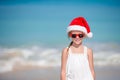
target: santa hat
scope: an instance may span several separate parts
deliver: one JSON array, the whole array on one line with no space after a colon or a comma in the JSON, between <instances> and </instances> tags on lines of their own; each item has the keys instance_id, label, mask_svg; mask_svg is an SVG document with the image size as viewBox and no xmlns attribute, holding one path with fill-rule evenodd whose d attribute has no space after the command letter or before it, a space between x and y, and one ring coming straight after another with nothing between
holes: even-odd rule
<instances>
[{"instance_id":1,"label":"santa hat","mask_svg":"<svg viewBox=\"0 0 120 80\"><path fill-rule=\"evenodd\" d=\"M85 34L88 38L92 38L93 35L91 31L90 32L90 28L86 20L84 20L86 19L82 17L78 17L74 19L73 19L71 23L70 24L67 29L67 33L68 33L75 30L80 31L82 31L84 34L85 32Z\"/></svg>"}]
</instances>

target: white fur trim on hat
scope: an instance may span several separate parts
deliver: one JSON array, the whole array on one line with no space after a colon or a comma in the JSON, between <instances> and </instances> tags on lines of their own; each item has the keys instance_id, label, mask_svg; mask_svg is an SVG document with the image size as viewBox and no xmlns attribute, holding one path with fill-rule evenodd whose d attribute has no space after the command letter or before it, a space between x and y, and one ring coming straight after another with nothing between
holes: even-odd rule
<instances>
[{"instance_id":1,"label":"white fur trim on hat","mask_svg":"<svg viewBox=\"0 0 120 80\"><path fill-rule=\"evenodd\" d=\"M67 28L67 33L71 32L69 31L74 31L75 30L85 32L83 33L87 34L87 31L85 27L77 25L73 25L68 27Z\"/></svg>"},{"instance_id":2,"label":"white fur trim on hat","mask_svg":"<svg viewBox=\"0 0 120 80\"><path fill-rule=\"evenodd\" d=\"M92 38L93 35L92 32L87 33L87 31L85 27L83 26L76 25L72 25L72 26L67 27L67 33L69 33L71 31L76 31L74 30L78 31L82 31L84 34L85 32L85 34L88 38Z\"/></svg>"}]
</instances>

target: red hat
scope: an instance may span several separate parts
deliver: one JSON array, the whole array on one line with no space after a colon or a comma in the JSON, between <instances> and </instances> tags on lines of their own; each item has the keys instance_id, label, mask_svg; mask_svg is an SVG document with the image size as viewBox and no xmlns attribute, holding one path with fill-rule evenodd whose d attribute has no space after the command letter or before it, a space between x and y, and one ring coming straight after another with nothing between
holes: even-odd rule
<instances>
[{"instance_id":1,"label":"red hat","mask_svg":"<svg viewBox=\"0 0 120 80\"><path fill-rule=\"evenodd\" d=\"M86 19L82 17L78 17L74 19L73 19L71 23L70 24L67 29L67 33L70 33L68 32L76 30L79 31L83 31L81 32L85 33L85 35L89 38L91 38L93 35L91 31L90 32L90 28L86 20L84 20Z\"/></svg>"}]
</instances>

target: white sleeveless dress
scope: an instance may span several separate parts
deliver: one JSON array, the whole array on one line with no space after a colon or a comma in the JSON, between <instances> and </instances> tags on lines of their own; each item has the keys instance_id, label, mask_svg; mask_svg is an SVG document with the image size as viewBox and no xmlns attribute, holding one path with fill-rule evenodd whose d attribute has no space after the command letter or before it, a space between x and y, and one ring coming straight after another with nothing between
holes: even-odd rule
<instances>
[{"instance_id":1,"label":"white sleeveless dress","mask_svg":"<svg viewBox=\"0 0 120 80\"><path fill-rule=\"evenodd\" d=\"M84 46L84 53L72 53L72 52L70 48L69 49L68 53L69 51L68 56L66 67L66 80L93 80L93 78L90 70L87 54L87 48L88 47Z\"/></svg>"}]
</instances>

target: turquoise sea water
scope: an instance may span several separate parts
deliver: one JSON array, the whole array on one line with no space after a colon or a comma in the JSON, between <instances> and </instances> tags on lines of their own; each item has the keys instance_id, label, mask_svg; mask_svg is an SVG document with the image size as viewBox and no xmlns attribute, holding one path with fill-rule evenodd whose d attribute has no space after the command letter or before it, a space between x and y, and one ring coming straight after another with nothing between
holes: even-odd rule
<instances>
[{"instance_id":1,"label":"turquoise sea water","mask_svg":"<svg viewBox=\"0 0 120 80\"><path fill-rule=\"evenodd\" d=\"M72 1L59 1L57 2L53 0L54 1L41 1L43 0L37 1L31 1L33 0L27 1L21 1L18 0L14 1L1 1L0 6L0 45L3 46L7 46L26 45L32 45L36 44L45 45L63 45L68 43L71 41L67 38L66 29L72 19L79 16L82 16L86 18L91 28L92 33L93 31L94 36L93 38L89 40L88 39L85 41L92 42L112 42L119 43L120 41L120 35L119 37L120 31L120 10L119 1L115 0L114 2L106 0L105 2L101 1L94 1L94 0L91 2L74 0Z\"/></svg>"}]
</instances>

